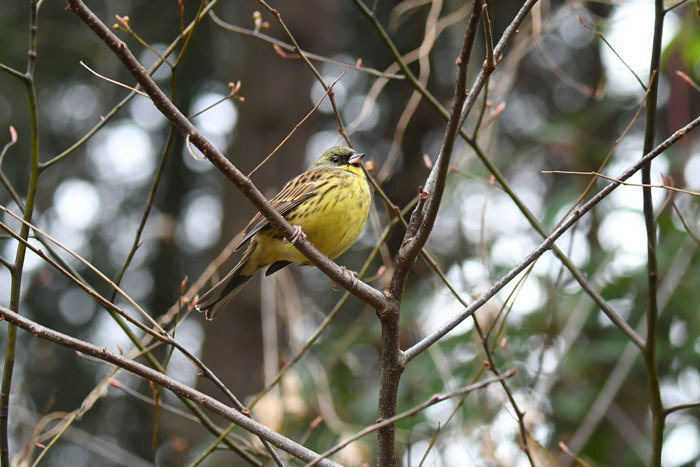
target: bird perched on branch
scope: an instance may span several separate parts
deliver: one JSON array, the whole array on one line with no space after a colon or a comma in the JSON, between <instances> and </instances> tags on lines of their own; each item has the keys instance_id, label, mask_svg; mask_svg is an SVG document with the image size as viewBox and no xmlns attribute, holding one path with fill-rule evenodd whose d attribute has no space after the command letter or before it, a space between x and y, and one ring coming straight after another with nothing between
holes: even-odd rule
<instances>
[{"instance_id":1,"label":"bird perched on branch","mask_svg":"<svg viewBox=\"0 0 700 467\"><path fill-rule=\"evenodd\" d=\"M270 200L271 204L291 224L295 226L297 232L291 243L270 226L266 218L259 213L255 215L243 231L243 237L235 250L250 242L240 262L218 283L198 299L196 308L212 321L240 289L255 273L267 267L265 274L267 276L294 262L304 265L309 264L308 259L293 246L299 237L307 238L319 250L332 259L344 253L357 239L364 227L368 214L371 199L368 184L360 163L364 156L347 147L336 146L330 148L306 171L289 181L277 195Z\"/></svg>"}]
</instances>

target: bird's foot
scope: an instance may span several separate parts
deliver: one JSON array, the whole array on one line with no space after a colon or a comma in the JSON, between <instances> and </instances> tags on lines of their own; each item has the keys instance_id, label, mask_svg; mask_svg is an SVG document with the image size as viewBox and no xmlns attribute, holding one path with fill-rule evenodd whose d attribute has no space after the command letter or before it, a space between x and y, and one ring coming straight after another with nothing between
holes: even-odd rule
<instances>
[{"instance_id":1,"label":"bird's foot","mask_svg":"<svg viewBox=\"0 0 700 467\"><path fill-rule=\"evenodd\" d=\"M295 232L291 240L291 244L294 245L300 238L306 240L307 236L303 231L301 226L293 226Z\"/></svg>"}]
</instances>

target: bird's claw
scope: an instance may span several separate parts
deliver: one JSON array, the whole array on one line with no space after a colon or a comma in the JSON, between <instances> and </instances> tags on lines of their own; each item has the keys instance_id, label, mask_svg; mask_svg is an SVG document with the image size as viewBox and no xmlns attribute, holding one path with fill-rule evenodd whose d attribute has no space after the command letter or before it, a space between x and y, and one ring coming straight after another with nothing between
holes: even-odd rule
<instances>
[{"instance_id":1,"label":"bird's claw","mask_svg":"<svg viewBox=\"0 0 700 467\"><path fill-rule=\"evenodd\" d=\"M306 240L307 236L303 231L301 226L293 226L294 230L294 235L292 236L291 243L293 245L297 244L296 243L300 238Z\"/></svg>"}]
</instances>

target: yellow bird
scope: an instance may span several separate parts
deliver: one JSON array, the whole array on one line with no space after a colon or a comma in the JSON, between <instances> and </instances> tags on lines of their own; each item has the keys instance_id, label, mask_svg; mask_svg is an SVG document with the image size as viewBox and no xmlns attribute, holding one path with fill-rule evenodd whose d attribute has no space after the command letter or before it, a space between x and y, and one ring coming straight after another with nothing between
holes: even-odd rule
<instances>
[{"instance_id":1,"label":"yellow bird","mask_svg":"<svg viewBox=\"0 0 700 467\"><path fill-rule=\"evenodd\" d=\"M250 242L240 262L218 283L199 298L196 307L209 320L214 319L246 282L261 269L268 267L265 273L266 277L294 262L304 265L309 264L308 259L292 245L299 236L306 238L319 250L332 259L344 253L355 241L363 229L368 215L371 198L367 181L361 166L361 161L364 156L347 147L336 146L330 148L306 171L289 181L277 195L270 200L273 207L297 228L297 234L291 243L278 233L260 213L256 214L243 231L243 237L235 250Z\"/></svg>"}]
</instances>

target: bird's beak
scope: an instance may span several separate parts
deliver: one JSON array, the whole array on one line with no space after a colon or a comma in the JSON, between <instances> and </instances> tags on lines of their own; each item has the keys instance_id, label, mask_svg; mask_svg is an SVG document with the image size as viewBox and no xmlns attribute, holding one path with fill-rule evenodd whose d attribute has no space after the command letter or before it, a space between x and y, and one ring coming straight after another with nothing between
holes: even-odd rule
<instances>
[{"instance_id":1,"label":"bird's beak","mask_svg":"<svg viewBox=\"0 0 700 467\"><path fill-rule=\"evenodd\" d=\"M351 164L359 164L363 158L366 154L364 153L355 153L348 159L348 163Z\"/></svg>"}]
</instances>

